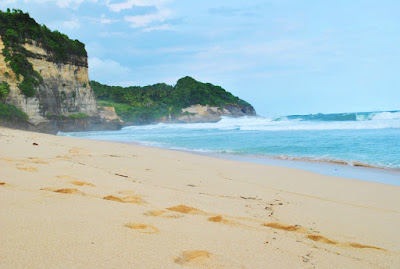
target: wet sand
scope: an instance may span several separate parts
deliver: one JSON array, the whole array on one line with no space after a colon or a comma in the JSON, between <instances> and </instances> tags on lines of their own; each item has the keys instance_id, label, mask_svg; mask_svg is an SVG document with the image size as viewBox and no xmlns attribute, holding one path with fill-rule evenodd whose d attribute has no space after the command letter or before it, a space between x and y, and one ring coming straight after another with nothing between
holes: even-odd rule
<instances>
[{"instance_id":1,"label":"wet sand","mask_svg":"<svg viewBox=\"0 0 400 269\"><path fill-rule=\"evenodd\" d=\"M0 268L266 268L400 268L400 187L378 183L327 176L297 169L226 160L180 152L139 146L48 135L0 128Z\"/></svg>"}]
</instances>

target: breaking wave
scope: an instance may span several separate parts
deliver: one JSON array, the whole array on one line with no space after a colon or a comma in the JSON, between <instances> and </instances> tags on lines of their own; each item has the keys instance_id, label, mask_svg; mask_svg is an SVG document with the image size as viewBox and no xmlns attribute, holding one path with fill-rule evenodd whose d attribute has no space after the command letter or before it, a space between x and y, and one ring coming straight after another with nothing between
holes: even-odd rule
<instances>
[{"instance_id":1,"label":"breaking wave","mask_svg":"<svg viewBox=\"0 0 400 269\"><path fill-rule=\"evenodd\" d=\"M392 111L388 112L374 112L352 113L324 114L293 115L282 117L252 117L230 118L224 118L220 121L215 123L170 124L166 124L162 123L154 125L138 126L132 126L123 128L127 130L144 130L165 129L198 130L202 129L215 130L271 131L298 130L337 130L360 129L375 129L400 128L400 111Z\"/></svg>"}]
</instances>

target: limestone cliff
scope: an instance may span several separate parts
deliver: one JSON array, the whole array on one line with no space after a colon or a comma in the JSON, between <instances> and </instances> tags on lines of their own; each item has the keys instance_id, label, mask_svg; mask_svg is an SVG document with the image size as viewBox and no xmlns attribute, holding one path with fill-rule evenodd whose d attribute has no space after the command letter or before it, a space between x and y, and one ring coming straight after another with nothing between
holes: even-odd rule
<instances>
[{"instance_id":1,"label":"limestone cliff","mask_svg":"<svg viewBox=\"0 0 400 269\"><path fill-rule=\"evenodd\" d=\"M113 122L118 123L122 125L124 123L116 113L115 108L111 106L98 106L99 114L102 119L108 123L112 123Z\"/></svg>"},{"instance_id":2,"label":"limestone cliff","mask_svg":"<svg viewBox=\"0 0 400 269\"><path fill-rule=\"evenodd\" d=\"M256 116L256 112L253 106L245 101L227 91L221 87L208 83L204 83L187 76L178 80L174 86L163 83L159 83L142 87L137 86L123 87L105 85L95 81L91 81L91 85L101 104L114 106L118 115L128 124L134 125L139 124L149 124L161 122L184 122L188 123L199 122L215 122L221 119L222 116L236 117L245 116Z\"/></svg>"},{"instance_id":3,"label":"limestone cliff","mask_svg":"<svg viewBox=\"0 0 400 269\"><path fill-rule=\"evenodd\" d=\"M25 112L29 118L28 120L32 128L47 132L53 132L69 130L81 130L96 129L107 128L116 129L121 125L119 120L112 122L102 119L97 107L97 101L89 82L87 58L72 56L70 60L63 63L53 61L52 54L47 52L42 46L34 41L28 41L23 45L29 53L28 61L32 64L33 68L42 76L43 80L38 87L37 94L32 97L26 97L21 91L18 86L22 78L17 79L16 75L5 61L3 56L0 54L0 81L6 81L10 86L10 92L6 99L6 103L13 105ZM0 39L0 52L5 48L2 39ZM81 114L80 118L73 116ZM92 120L93 124L89 124Z\"/></svg>"},{"instance_id":4,"label":"limestone cliff","mask_svg":"<svg viewBox=\"0 0 400 269\"><path fill-rule=\"evenodd\" d=\"M214 122L218 122L223 116L230 117L255 116L256 116L255 110L251 107L247 107L244 109L237 105L226 105L222 107L211 106L207 105L203 106L198 104L182 109L182 115L174 118L169 116L161 118L161 122L172 122L195 123Z\"/></svg>"}]
</instances>

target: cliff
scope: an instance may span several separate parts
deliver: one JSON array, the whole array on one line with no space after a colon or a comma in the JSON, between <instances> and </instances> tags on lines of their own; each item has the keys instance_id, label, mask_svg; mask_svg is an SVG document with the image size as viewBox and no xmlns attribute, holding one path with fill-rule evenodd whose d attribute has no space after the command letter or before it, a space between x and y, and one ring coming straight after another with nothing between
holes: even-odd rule
<instances>
[{"instance_id":1,"label":"cliff","mask_svg":"<svg viewBox=\"0 0 400 269\"><path fill-rule=\"evenodd\" d=\"M170 121L174 122L193 123L218 122L223 116L228 117L256 116L255 110L250 108L246 108L244 109L237 105L224 105L223 107L219 107L206 105L204 106L197 104L198 105L193 105L189 107L182 109L182 115L175 118L176 119L167 118L163 121L167 122Z\"/></svg>"},{"instance_id":2,"label":"cliff","mask_svg":"<svg viewBox=\"0 0 400 269\"><path fill-rule=\"evenodd\" d=\"M215 122L220 120L222 116L236 117L245 116L256 116L256 111L250 104L226 91L222 87L200 82L190 77L185 77L178 80L178 82L173 86L161 83L143 87L135 86L128 87L110 86L91 81L91 85L99 99L99 103L115 107L117 113L123 120L129 124L147 124L161 122L180 122L184 123L205 122Z\"/></svg>"},{"instance_id":3,"label":"cliff","mask_svg":"<svg viewBox=\"0 0 400 269\"><path fill-rule=\"evenodd\" d=\"M0 50L2 54L0 58L0 83L6 82L9 86L9 92L2 102L13 105L27 114L28 118L28 129L39 131L54 133L58 131L81 131L95 129L113 129L120 128L121 124L119 120L112 121L102 117L98 110L96 98L89 82L87 54L82 43L69 40L66 36L56 32L55 37L61 36L59 42L70 43L75 46L79 45L80 53L75 52L60 54L46 43L47 39L54 38L52 32L37 23L26 14L17 11L13 13L2 13L1 16L18 22L28 20L27 25L36 31L43 31L43 34L18 33L19 29L4 29L5 25L0 25ZM13 39L13 32L17 35L18 39ZM34 41L31 36L38 37ZM61 50L65 52L69 48ZM16 127L22 126L19 123Z\"/></svg>"}]
</instances>

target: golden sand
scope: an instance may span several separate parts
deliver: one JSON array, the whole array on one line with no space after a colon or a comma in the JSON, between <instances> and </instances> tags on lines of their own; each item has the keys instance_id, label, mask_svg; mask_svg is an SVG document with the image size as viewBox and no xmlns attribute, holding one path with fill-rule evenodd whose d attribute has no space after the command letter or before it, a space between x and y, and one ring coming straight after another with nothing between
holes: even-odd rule
<instances>
[{"instance_id":1,"label":"golden sand","mask_svg":"<svg viewBox=\"0 0 400 269\"><path fill-rule=\"evenodd\" d=\"M400 257L400 239L397 235L400 221L400 187L365 181L326 176L302 170L232 161L146 147L40 134L0 128L0 247L1 251L0 268L159 268L263 268L398 268ZM41 146L32 146L33 141Z\"/></svg>"}]
</instances>

